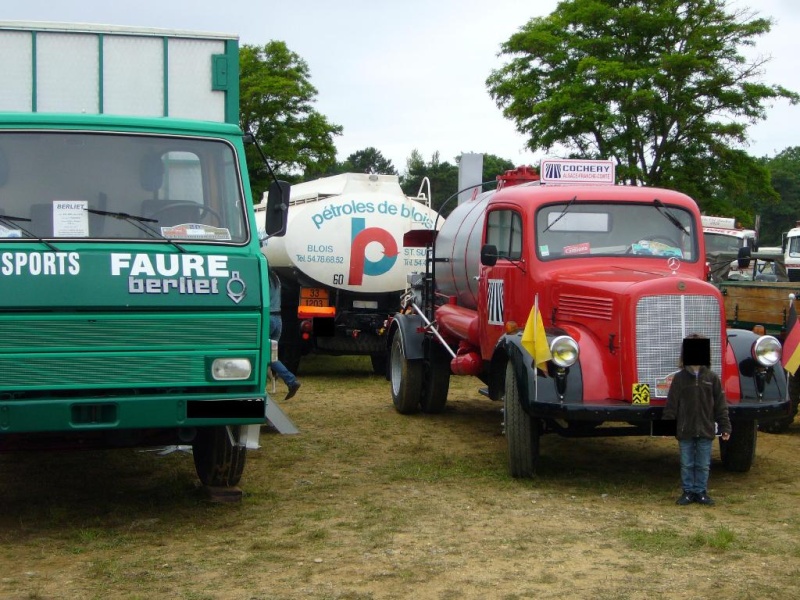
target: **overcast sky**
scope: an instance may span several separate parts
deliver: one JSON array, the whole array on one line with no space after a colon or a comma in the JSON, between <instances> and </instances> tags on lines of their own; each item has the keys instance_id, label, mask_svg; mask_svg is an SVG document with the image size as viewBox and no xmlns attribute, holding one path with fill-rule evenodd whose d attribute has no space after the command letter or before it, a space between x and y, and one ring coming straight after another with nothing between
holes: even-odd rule
<instances>
[{"instance_id":1,"label":"overcast sky","mask_svg":"<svg viewBox=\"0 0 800 600\"><path fill-rule=\"evenodd\" d=\"M339 161L356 151L373 145L402 172L413 149L419 150L426 161L438 150L441 160L453 161L462 152L492 153L518 164L536 164L543 154L525 151L525 140L503 116L486 91L485 81L490 72L503 64L498 52L501 44L532 17L546 15L556 8L557 0L296 0L292 2L273 0L122 0L0 0L2 20L81 22L208 31L239 34L241 44L263 44L270 40L281 40L309 64L312 84L318 89L316 108L333 123L343 126L343 135L335 139ZM771 57L762 80L800 92L799 50L800 4L797 0L760 0L756 5L761 16L774 18L773 31L761 38L753 53ZM750 128L751 145L745 149L754 156L771 156L787 147L800 145L800 108L782 100L768 109L768 120Z\"/></svg>"}]
</instances>

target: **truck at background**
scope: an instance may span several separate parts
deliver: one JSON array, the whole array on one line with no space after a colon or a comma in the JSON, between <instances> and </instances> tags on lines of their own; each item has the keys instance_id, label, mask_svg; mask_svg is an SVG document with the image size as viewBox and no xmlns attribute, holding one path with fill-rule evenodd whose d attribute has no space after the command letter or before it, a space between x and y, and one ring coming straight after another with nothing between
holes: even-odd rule
<instances>
[{"instance_id":1,"label":"truck at background","mask_svg":"<svg viewBox=\"0 0 800 600\"><path fill-rule=\"evenodd\" d=\"M710 280L720 289L723 299L726 322L729 328L751 330L761 334L773 335L783 342L787 334L790 305L794 302L796 312L799 308L797 299L800 295L800 289L797 282L789 282L784 256L779 248L760 247L755 253L748 247L743 246L734 252L706 252L710 268ZM792 424L800 403L800 386L796 377L789 375L790 415L760 423L760 430L772 433L783 433Z\"/></svg>"},{"instance_id":2,"label":"truck at background","mask_svg":"<svg viewBox=\"0 0 800 600\"><path fill-rule=\"evenodd\" d=\"M198 477L208 486L234 486L240 481L248 447L258 447L258 432L272 407L265 394L267 365L271 358L268 334L267 262L260 251L238 118L238 39L233 35L101 26L0 22L0 47L6 71L0 99L0 450L191 445ZM265 228L277 235L285 224L278 207L289 186L274 183Z\"/></svg>"},{"instance_id":3,"label":"truck at background","mask_svg":"<svg viewBox=\"0 0 800 600\"><path fill-rule=\"evenodd\" d=\"M784 259L786 266L789 280L793 282L800 282L800 222L798 222L795 227L791 228L788 232L784 234L782 243L784 255Z\"/></svg>"},{"instance_id":4,"label":"truck at background","mask_svg":"<svg viewBox=\"0 0 800 600\"><path fill-rule=\"evenodd\" d=\"M406 197L395 175L347 173L292 185L286 236L268 241L263 249L271 268L279 275L282 285L282 315L283 329L279 345L281 361L292 371L296 373L302 356L312 352L333 355L370 355L375 373L385 374L386 365L385 322L397 311L408 273L425 268L425 249L403 247L403 235L410 230L432 230L443 222L430 207L430 191L424 194L426 179L417 197ZM266 204L255 207L258 216Z\"/></svg>"},{"instance_id":5,"label":"truck at background","mask_svg":"<svg viewBox=\"0 0 800 600\"><path fill-rule=\"evenodd\" d=\"M391 321L387 338L391 349L389 375L393 403L398 413L440 412L445 408L451 374L480 377L489 399L503 403L510 473L517 477L534 475L542 435L553 433L568 436L674 435L675 422L661 419L672 376L678 371L682 339L695 332L710 339L710 367L721 376L733 426L731 438L720 444L722 462L729 471L749 471L754 459L759 422L788 415L787 381L780 364L780 341L745 330L726 329L721 291L706 279L705 251L700 214L696 203L686 195L666 189L614 185L614 164L610 161L571 161L543 160L540 172L513 186L506 183L522 179L515 171L500 177L497 190L481 194L455 208L438 234L429 236L425 272L414 275L402 310ZM525 327L539 313L543 327L537 340L536 327ZM535 365L531 352L544 355Z\"/></svg>"},{"instance_id":6,"label":"truck at background","mask_svg":"<svg viewBox=\"0 0 800 600\"><path fill-rule=\"evenodd\" d=\"M723 251L736 253L740 247L758 248L758 236L756 230L737 227L734 218L702 215L701 219L706 252Z\"/></svg>"},{"instance_id":7,"label":"truck at background","mask_svg":"<svg viewBox=\"0 0 800 600\"><path fill-rule=\"evenodd\" d=\"M735 218L702 215L701 219L707 257L720 253L728 254L733 253L736 257L741 248L746 248L753 252L758 249L758 234L756 230L737 227ZM730 264L730 268L727 272L727 278L741 278L735 258ZM710 268L713 273L717 266L710 261Z\"/></svg>"}]
</instances>

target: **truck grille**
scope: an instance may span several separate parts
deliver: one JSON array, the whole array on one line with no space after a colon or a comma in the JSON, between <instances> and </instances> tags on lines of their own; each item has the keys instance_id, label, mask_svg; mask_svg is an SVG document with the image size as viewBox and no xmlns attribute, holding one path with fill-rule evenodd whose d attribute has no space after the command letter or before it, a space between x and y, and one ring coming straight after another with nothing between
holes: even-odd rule
<instances>
[{"instance_id":1,"label":"truck grille","mask_svg":"<svg viewBox=\"0 0 800 600\"><path fill-rule=\"evenodd\" d=\"M251 356L259 349L262 332L260 315L255 313L231 315L180 315L163 313L158 315L128 315L124 317L108 315L61 316L31 315L0 319L0 390L66 389L85 388L127 388L166 386L208 386L206 358L209 354L239 352Z\"/></svg>"},{"instance_id":2,"label":"truck grille","mask_svg":"<svg viewBox=\"0 0 800 600\"><path fill-rule=\"evenodd\" d=\"M640 299L636 308L636 347L638 382L650 385L651 390L656 390L656 381L679 369L679 362L682 340L687 335L696 333L710 338L711 356L711 369L720 374L722 357L720 324L721 320L720 306L715 297L694 295L666 295L664 296L647 296Z\"/></svg>"},{"instance_id":3,"label":"truck grille","mask_svg":"<svg viewBox=\"0 0 800 600\"><path fill-rule=\"evenodd\" d=\"M210 347L232 349L257 347L261 336L259 314L221 315L172 315L163 313L159 315L138 315L130 314L125 316L95 315L62 317L45 315L35 316L16 315L0 319L0 354L63 351L67 352L195 349Z\"/></svg>"}]
</instances>

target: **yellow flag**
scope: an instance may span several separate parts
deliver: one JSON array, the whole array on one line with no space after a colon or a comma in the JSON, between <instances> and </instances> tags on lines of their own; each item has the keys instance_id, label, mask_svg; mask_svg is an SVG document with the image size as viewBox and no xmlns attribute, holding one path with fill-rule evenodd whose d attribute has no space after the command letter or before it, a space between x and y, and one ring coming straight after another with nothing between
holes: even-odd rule
<instances>
[{"instance_id":1,"label":"yellow flag","mask_svg":"<svg viewBox=\"0 0 800 600\"><path fill-rule=\"evenodd\" d=\"M522 334L521 342L523 346L530 354L533 358L536 366L541 369L546 370L546 362L552 358L541 314L538 308L538 293Z\"/></svg>"}]
</instances>

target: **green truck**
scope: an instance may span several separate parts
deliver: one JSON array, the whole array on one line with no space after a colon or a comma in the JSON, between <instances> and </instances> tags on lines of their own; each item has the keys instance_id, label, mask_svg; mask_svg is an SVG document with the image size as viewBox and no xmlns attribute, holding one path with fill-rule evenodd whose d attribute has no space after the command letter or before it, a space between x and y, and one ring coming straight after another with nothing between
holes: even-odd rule
<instances>
[{"instance_id":1,"label":"green truck","mask_svg":"<svg viewBox=\"0 0 800 600\"><path fill-rule=\"evenodd\" d=\"M0 93L0 451L46 448L99 448L191 445L197 474L205 486L235 487L241 478L248 448L257 448L260 426L269 419L286 432L294 428L267 395L267 369L273 346L268 337L267 262L260 248L238 119L238 38L230 35L107 26L0 22L0 46L6 74ZM271 188L264 235L280 235L285 229L288 185L276 181Z\"/></svg>"}]
</instances>

